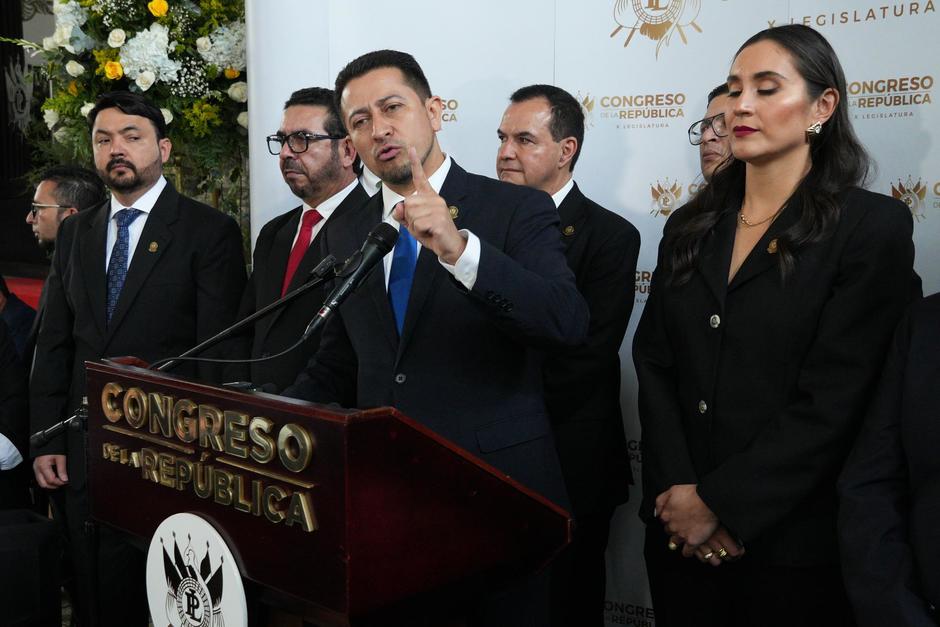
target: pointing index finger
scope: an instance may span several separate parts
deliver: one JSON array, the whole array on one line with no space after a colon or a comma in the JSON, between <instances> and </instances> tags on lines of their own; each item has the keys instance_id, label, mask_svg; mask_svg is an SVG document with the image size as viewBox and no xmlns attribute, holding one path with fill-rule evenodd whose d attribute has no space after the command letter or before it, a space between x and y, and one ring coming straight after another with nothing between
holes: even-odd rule
<instances>
[{"instance_id":1,"label":"pointing index finger","mask_svg":"<svg viewBox=\"0 0 940 627\"><path fill-rule=\"evenodd\" d=\"M415 148L412 146L408 148L408 154L410 160L413 184L416 192L433 192L433 188L431 187Z\"/></svg>"}]
</instances>

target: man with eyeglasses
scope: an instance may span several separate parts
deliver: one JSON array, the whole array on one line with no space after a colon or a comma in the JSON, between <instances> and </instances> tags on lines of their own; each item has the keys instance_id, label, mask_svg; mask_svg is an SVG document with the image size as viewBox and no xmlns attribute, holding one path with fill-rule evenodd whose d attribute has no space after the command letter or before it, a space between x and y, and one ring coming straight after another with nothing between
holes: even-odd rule
<instances>
[{"instance_id":1,"label":"man with eyeglasses","mask_svg":"<svg viewBox=\"0 0 940 627\"><path fill-rule=\"evenodd\" d=\"M691 144L699 147L701 170L705 181L709 182L716 169L727 161L731 154L730 142L725 124L724 111L727 103L728 85L723 82L708 94L708 104L705 118L692 124L688 132Z\"/></svg>"},{"instance_id":2,"label":"man with eyeglasses","mask_svg":"<svg viewBox=\"0 0 940 627\"><path fill-rule=\"evenodd\" d=\"M353 251L331 251L327 249L326 231L337 217L363 206L370 197L357 180L354 165L358 157L337 112L332 90L316 87L297 90L285 103L281 125L277 133L267 137L268 151L278 157L278 164L285 182L303 204L268 222L261 230L254 249L254 265L238 316L244 318L304 284L309 274L326 255L332 253L340 260ZM279 354L299 340L314 313L319 309L327 295L327 286L307 292L282 309L259 320L247 338L250 351L241 345L242 355L248 351L253 359ZM319 334L314 334L301 346L283 356L227 371L228 378L247 378L258 384L273 383L279 392L290 385L319 345Z\"/></svg>"}]
</instances>

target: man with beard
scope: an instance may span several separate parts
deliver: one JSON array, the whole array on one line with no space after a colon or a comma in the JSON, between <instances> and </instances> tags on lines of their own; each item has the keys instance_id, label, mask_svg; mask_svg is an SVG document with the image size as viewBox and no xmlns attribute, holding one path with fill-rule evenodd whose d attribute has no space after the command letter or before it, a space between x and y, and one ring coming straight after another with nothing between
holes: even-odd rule
<instances>
[{"instance_id":1,"label":"man with beard","mask_svg":"<svg viewBox=\"0 0 940 627\"><path fill-rule=\"evenodd\" d=\"M89 115L94 162L99 175L113 191L109 200L62 223L46 288L46 314L37 342L35 364L30 383L31 432L49 427L78 408L85 390L84 361L131 354L150 362L179 354L232 322L245 281L241 234L234 220L212 208L179 194L161 174L172 148L161 111L139 94L117 91L100 96ZM87 525L89 507L82 433L72 431L32 451L34 474L41 488L49 489L55 517L63 526L68 541L74 580L73 609L79 625L147 625L144 554L113 529ZM185 363L173 372L209 381L218 379L218 367Z\"/></svg>"},{"instance_id":2,"label":"man with beard","mask_svg":"<svg viewBox=\"0 0 940 627\"><path fill-rule=\"evenodd\" d=\"M278 156L281 173L294 195L303 201L302 205L273 219L262 228L255 245L253 270L244 295L238 318L244 318L304 284L310 272L330 252L340 258L352 251L330 251L327 247L325 234L336 218L363 205L369 197L358 182L353 167L356 160L356 153L336 110L332 90L321 88L306 88L293 93L285 104L279 131L267 138L269 152ZM278 354L298 341L315 312L319 309L328 293L325 286L307 292L283 308L257 321L249 337L251 358L258 358ZM243 368L226 371L227 378L247 378L258 384L273 383L278 391L291 384L319 344L319 334L314 334L300 347L281 357L252 364L249 371Z\"/></svg>"},{"instance_id":3,"label":"man with beard","mask_svg":"<svg viewBox=\"0 0 940 627\"><path fill-rule=\"evenodd\" d=\"M541 349L577 345L584 337L589 317L562 252L557 211L546 193L468 173L440 149L436 134L441 128L443 107L412 55L385 49L366 54L348 64L337 76L335 91L342 117L356 150L368 168L382 179L381 191L359 211L350 212L332 224L327 238L331 251L356 249L375 225L383 221L400 231L395 247L327 325L317 354L285 395L361 408L392 406L565 508L568 500L542 395ZM449 614L458 607L472 625L547 626L548 578L544 573L497 589L467 591L468 598L444 603ZM427 615L429 607L401 616L382 616L381 625L441 624Z\"/></svg>"}]
</instances>

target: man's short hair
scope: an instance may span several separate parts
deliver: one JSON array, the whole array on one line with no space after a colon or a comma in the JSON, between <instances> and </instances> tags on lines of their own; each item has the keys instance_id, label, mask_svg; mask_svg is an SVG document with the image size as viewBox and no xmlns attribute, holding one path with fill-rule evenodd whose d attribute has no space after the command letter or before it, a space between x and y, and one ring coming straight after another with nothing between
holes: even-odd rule
<instances>
[{"instance_id":1,"label":"man's short hair","mask_svg":"<svg viewBox=\"0 0 940 627\"><path fill-rule=\"evenodd\" d=\"M577 142L577 148L569 164L569 171L573 171L575 165L579 157L583 143L584 133L584 114L580 103L568 92L555 86L543 84L535 84L518 89L510 97L511 102L518 103L542 97L548 101L551 112L551 118L549 129L553 140L558 142L567 137L574 137Z\"/></svg>"},{"instance_id":2,"label":"man's short hair","mask_svg":"<svg viewBox=\"0 0 940 627\"><path fill-rule=\"evenodd\" d=\"M158 140L167 137L167 126L161 110L140 94L127 91L115 91L100 95L96 101L94 107L89 113L87 118L89 125L93 128L97 115L103 110L110 108L117 108L125 114L142 116L150 120L154 125Z\"/></svg>"},{"instance_id":3,"label":"man's short hair","mask_svg":"<svg viewBox=\"0 0 940 627\"><path fill-rule=\"evenodd\" d=\"M431 89L423 71L413 56L407 53L393 50L379 50L364 54L347 64L339 73L335 81L334 92L338 111L343 90L350 81L376 69L387 68L395 68L400 70L406 82L423 101L432 96Z\"/></svg>"},{"instance_id":4,"label":"man's short hair","mask_svg":"<svg viewBox=\"0 0 940 627\"><path fill-rule=\"evenodd\" d=\"M45 170L42 174L40 180L54 182L56 186L52 194L58 204L63 207L74 207L80 211L97 205L103 202L107 195L105 187L98 175L94 172L85 168L71 165L58 165Z\"/></svg>"},{"instance_id":5,"label":"man's short hair","mask_svg":"<svg viewBox=\"0 0 940 627\"><path fill-rule=\"evenodd\" d=\"M707 100L707 104L709 104L717 97L729 93L729 89L727 83L722 83L709 92Z\"/></svg>"},{"instance_id":6,"label":"man's short hair","mask_svg":"<svg viewBox=\"0 0 940 627\"><path fill-rule=\"evenodd\" d=\"M340 115L332 90L319 87L302 88L292 93L284 105L285 110L292 106L319 106L324 108L327 114L324 123L324 129L328 135L345 136L347 132Z\"/></svg>"}]
</instances>

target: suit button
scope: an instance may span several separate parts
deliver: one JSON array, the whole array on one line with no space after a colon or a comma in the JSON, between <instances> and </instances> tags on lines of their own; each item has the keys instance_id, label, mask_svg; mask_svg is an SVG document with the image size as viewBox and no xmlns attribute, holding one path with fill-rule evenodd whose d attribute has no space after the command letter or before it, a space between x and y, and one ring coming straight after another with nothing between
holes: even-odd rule
<instances>
[{"instance_id":1,"label":"suit button","mask_svg":"<svg viewBox=\"0 0 940 627\"><path fill-rule=\"evenodd\" d=\"M405 383L406 379L406 375L402 373L399 373L395 375L394 380L397 384L401 384Z\"/></svg>"},{"instance_id":2,"label":"suit button","mask_svg":"<svg viewBox=\"0 0 940 627\"><path fill-rule=\"evenodd\" d=\"M720 315L715 314L709 317L709 323L712 329L720 327L721 322Z\"/></svg>"},{"instance_id":3,"label":"suit button","mask_svg":"<svg viewBox=\"0 0 940 627\"><path fill-rule=\"evenodd\" d=\"M700 400L698 404L698 410L700 414L705 414L708 408L707 404L704 400Z\"/></svg>"}]
</instances>

